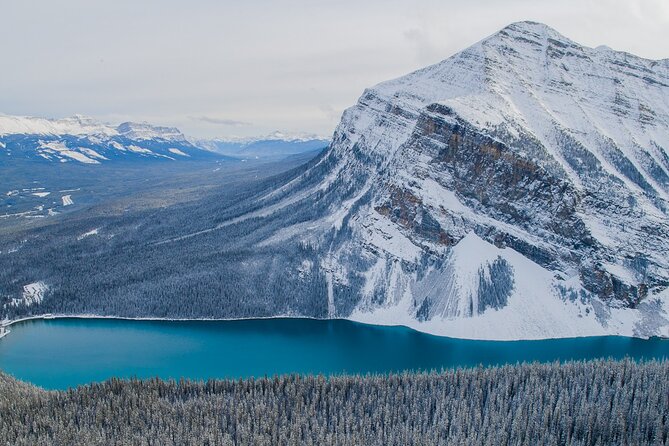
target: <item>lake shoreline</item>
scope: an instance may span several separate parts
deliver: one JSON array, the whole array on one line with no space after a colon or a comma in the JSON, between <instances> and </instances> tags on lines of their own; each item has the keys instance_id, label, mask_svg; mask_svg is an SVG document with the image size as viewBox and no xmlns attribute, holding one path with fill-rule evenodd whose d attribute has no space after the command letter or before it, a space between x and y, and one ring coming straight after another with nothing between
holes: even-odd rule
<instances>
[{"instance_id":1,"label":"lake shoreline","mask_svg":"<svg viewBox=\"0 0 669 446\"><path fill-rule=\"evenodd\" d=\"M5 330L0 334L0 340L11 332L8 328L13 325L33 320L68 319L93 319L108 320L160 322L225 322L282 319L298 319L318 321L346 321L364 325L382 327L403 327L424 334L444 338L464 340L506 342L551 340L564 339L573 339L608 336L647 340L655 338L669 341L669 337L659 336L629 336L618 334L600 334L559 337L536 337L512 339L500 338L476 338L446 335L427 330L422 330L414 326L400 323L393 324L382 321L376 323L356 318L320 318L304 316L288 315L264 316L237 318L180 318L150 317L133 317L87 314L76 314L72 315L62 314L43 314L11 320L0 321L0 327Z\"/></svg>"},{"instance_id":2,"label":"lake shoreline","mask_svg":"<svg viewBox=\"0 0 669 446\"><path fill-rule=\"evenodd\" d=\"M68 319L89 319L112 320L135 321L179 322L220 322L233 321L256 320L279 319L296 319L319 320L323 321L332 320L347 320L349 319L338 318L324 319L309 317L284 315L276 316L237 318L180 318L150 317L133 317L89 314L45 314L26 317L17 319L1 321L0 326L7 328L15 324L35 320Z\"/></svg>"},{"instance_id":3,"label":"lake shoreline","mask_svg":"<svg viewBox=\"0 0 669 446\"><path fill-rule=\"evenodd\" d=\"M240 318L182 318L150 317L135 317L104 315L86 314L45 314L26 317L17 319L0 321L0 328L4 328L4 332L0 335L0 339L12 332L8 328L13 325L37 320L74 319L87 319L150 322L223 322L246 321L260 320L283 319L298 319L318 321L343 321L358 322L344 318L320 318L301 316L286 315L268 316L263 316ZM366 325L377 325L375 324L370 324L360 323ZM395 326L404 326L399 324ZM432 333L420 332L427 334Z\"/></svg>"}]
</instances>

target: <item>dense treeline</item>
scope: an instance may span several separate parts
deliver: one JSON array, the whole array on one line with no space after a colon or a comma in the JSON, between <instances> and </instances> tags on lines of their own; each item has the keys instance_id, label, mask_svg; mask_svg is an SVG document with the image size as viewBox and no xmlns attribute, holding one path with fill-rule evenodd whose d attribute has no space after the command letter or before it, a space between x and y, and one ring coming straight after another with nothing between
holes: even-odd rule
<instances>
[{"instance_id":1,"label":"dense treeline","mask_svg":"<svg viewBox=\"0 0 669 446\"><path fill-rule=\"evenodd\" d=\"M448 371L437 373L358 377L290 376L233 381L227 380L202 382L149 380L112 380L65 391L47 392L0 374L0 439L7 445L127 445L421 445L669 445L669 362L593 361L562 364L535 364Z\"/></svg>"}]
</instances>

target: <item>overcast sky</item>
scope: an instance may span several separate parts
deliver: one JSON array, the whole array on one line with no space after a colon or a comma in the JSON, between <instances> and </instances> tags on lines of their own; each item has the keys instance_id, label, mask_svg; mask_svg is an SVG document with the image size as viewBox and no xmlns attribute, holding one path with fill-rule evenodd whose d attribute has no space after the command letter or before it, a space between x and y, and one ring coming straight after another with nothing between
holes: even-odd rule
<instances>
[{"instance_id":1,"label":"overcast sky","mask_svg":"<svg viewBox=\"0 0 669 446\"><path fill-rule=\"evenodd\" d=\"M605 45L652 59L669 58L669 0L479 0L286 0L0 0L0 113L52 117L83 114L114 123L131 119L178 127L187 134L201 137L261 135L276 130L331 135L342 111L355 102L364 88L441 60L515 21L532 20L546 23L573 40L589 46Z\"/></svg>"}]
</instances>

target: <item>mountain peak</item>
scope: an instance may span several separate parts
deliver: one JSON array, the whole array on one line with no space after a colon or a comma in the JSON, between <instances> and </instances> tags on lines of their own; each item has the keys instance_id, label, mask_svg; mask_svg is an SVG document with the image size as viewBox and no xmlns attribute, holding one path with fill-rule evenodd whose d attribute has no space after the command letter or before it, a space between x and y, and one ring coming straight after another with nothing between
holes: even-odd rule
<instances>
[{"instance_id":1,"label":"mountain peak","mask_svg":"<svg viewBox=\"0 0 669 446\"><path fill-rule=\"evenodd\" d=\"M563 36L553 28L543 23L532 21L526 20L528 21L519 21L511 23L501 30L524 33L532 33L541 35L552 36Z\"/></svg>"},{"instance_id":2,"label":"mountain peak","mask_svg":"<svg viewBox=\"0 0 669 446\"><path fill-rule=\"evenodd\" d=\"M541 48L549 46L566 47L581 47L579 45L563 35L553 28L545 24L531 21L522 21L512 23L482 41L483 44L488 44L502 43L507 46L515 47L522 46L527 46Z\"/></svg>"}]
</instances>

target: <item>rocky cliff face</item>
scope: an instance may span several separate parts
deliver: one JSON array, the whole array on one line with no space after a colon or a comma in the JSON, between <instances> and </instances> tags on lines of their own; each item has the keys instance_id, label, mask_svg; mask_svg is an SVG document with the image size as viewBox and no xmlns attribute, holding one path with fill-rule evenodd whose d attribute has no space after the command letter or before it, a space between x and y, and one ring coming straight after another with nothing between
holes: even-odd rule
<instances>
[{"instance_id":1,"label":"rocky cliff face","mask_svg":"<svg viewBox=\"0 0 669 446\"><path fill-rule=\"evenodd\" d=\"M610 49L581 47L543 24L524 22L512 25L440 63L366 90L356 105L345 112L328 151L304 177L271 194L272 210L315 202L322 211L315 223L282 229L265 243L282 243L293 237L320 249L329 282L330 316L348 316L369 322L402 323L430 331L466 337L523 338L599 334L668 335L669 231L667 200L669 188L669 61L648 60ZM360 296L355 305L338 297L343 294Z\"/></svg>"}]
</instances>

